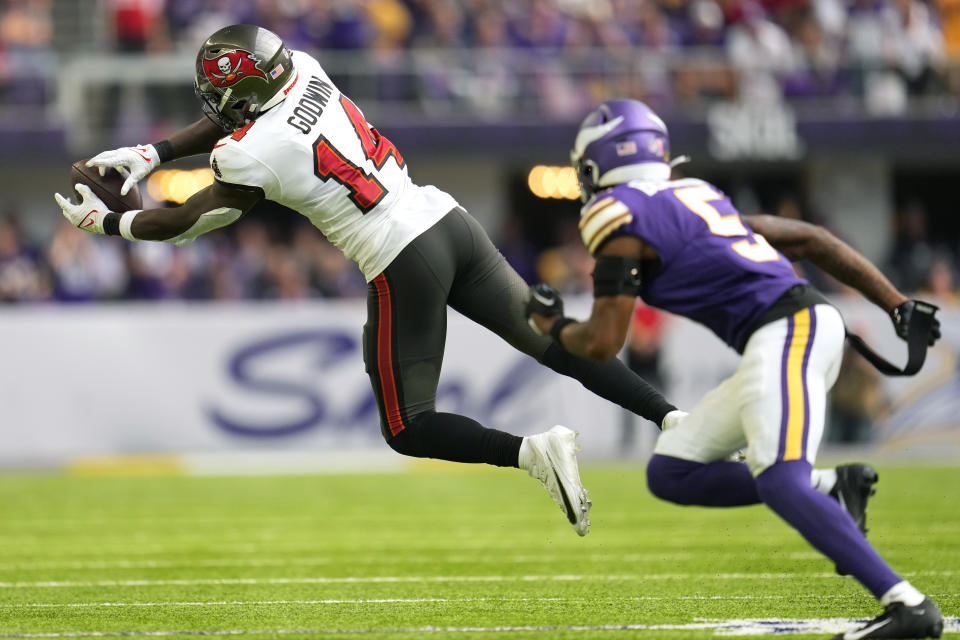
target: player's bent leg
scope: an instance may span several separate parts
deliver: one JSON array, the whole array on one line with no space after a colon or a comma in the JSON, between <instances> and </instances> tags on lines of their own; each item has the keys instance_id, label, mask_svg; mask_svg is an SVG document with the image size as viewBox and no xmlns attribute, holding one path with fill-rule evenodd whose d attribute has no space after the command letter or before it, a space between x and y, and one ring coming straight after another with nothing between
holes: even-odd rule
<instances>
[{"instance_id":1,"label":"player's bent leg","mask_svg":"<svg viewBox=\"0 0 960 640\"><path fill-rule=\"evenodd\" d=\"M670 414L656 443L654 455L648 464L647 473L648 486L653 494L663 499L680 504L708 506L735 506L759 503L755 482L746 465L725 460L730 453L742 447L746 441L740 422L739 399L741 383L738 374L734 374L704 396L687 414L677 411Z\"/></svg>"},{"instance_id":2,"label":"player's bent leg","mask_svg":"<svg viewBox=\"0 0 960 640\"><path fill-rule=\"evenodd\" d=\"M663 455L656 454L651 457L647 467L647 484L652 494L661 499L683 505L694 505L716 507L726 507L756 504L760 502L754 479L746 465L738 462L720 461L709 463L701 463Z\"/></svg>"},{"instance_id":3,"label":"player's bent leg","mask_svg":"<svg viewBox=\"0 0 960 640\"><path fill-rule=\"evenodd\" d=\"M574 356L552 341L549 336L538 336L529 328L523 311L529 295L529 287L496 249L478 222L465 212L456 212L461 228L455 242L464 249L458 253L464 257L449 295L449 305L474 321L497 334L515 348L529 355L558 373L574 378L590 391L652 421L659 427L665 415L675 409L661 394L617 359L601 362Z\"/></svg>"},{"instance_id":4,"label":"player's bent leg","mask_svg":"<svg viewBox=\"0 0 960 640\"><path fill-rule=\"evenodd\" d=\"M835 562L839 570L856 578L879 599L901 579L879 555L862 535L850 515L834 500L810 487L810 464L804 460L776 462L757 476L756 483L760 499L798 531L809 543Z\"/></svg>"},{"instance_id":5,"label":"player's bent leg","mask_svg":"<svg viewBox=\"0 0 960 640\"><path fill-rule=\"evenodd\" d=\"M408 420L404 429L388 439L388 444L399 453L413 457L432 458L464 463L485 463L498 466L521 468L540 481L578 534L582 536L588 533L590 501L580 479L576 455L579 450L574 431L558 425L546 432L523 438L494 429L484 427L472 419L455 414L427 412Z\"/></svg>"},{"instance_id":6,"label":"player's bent leg","mask_svg":"<svg viewBox=\"0 0 960 640\"><path fill-rule=\"evenodd\" d=\"M756 477L757 486L761 499L784 520L800 532L809 543L835 562L839 570L856 578L885 606L885 612L860 629L837 635L837 639L861 640L875 638L939 638L943 627L943 618L935 604L892 570L862 535L850 515L836 501L809 486L810 466L805 460L778 461Z\"/></svg>"}]
</instances>

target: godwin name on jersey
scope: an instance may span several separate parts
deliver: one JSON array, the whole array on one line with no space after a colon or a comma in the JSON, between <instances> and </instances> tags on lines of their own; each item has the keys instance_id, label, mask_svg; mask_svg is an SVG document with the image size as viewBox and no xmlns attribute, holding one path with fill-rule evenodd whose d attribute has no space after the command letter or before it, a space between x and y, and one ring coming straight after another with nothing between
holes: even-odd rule
<instances>
[{"instance_id":1,"label":"godwin name on jersey","mask_svg":"<svg viewBox=\"0 0 960 640\"><path fill-rule=\"evenodd\" d=\"M640 238L657 252L661 263L656 275L641 284L641 296L646 303L695 320L705 325L736 350L741 351L755 321L788 289L803 282L795 273L790 262L762 237L749 229L727 197L712 185L697 178L661 182L629 182L601 192L583 207L580 223L581 236L592 254L612 238L625 235Z\"/></svg>"},{"instance_id":2,"label":"godwin name on jersey","mask_svg":"<svg viewBox=\"0 0 960 640\"><path fill-rule=\"evenodd\" d=\"M458 205L452 196L432 186L418 186L410 180L404 160L399 151L366 122L360 110L338 90L317 61L304 52L293 52L296 76L284 100L248 125L219 141L211 154L211 166L217 180L227 184L261 188L267 197L304 215L349 258L356 261L369 282L381 272L406 245Z\"/></svg>"}]
</instances>

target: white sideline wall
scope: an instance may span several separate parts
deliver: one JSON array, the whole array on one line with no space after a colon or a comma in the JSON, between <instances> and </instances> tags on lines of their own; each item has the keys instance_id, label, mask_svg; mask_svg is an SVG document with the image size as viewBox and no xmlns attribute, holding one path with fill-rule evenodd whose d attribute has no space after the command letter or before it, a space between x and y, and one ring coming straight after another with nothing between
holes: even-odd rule
<instances>
[{"instance_id":1,"label":"white sideline wall","mask_svg":"<svg viewBox=\"0 0 960 640\"><path fill-rule=\"evenodd\" d=\"M292 458L298 468L343 464L351 460L370 463L356 466L394 465L403 458L388 448L380 434L377 412L362 360L361 334L366 312L363 300L336 302L313 301L299 304L177 304L8 307L0 316L3 359L0 374L0 466L51 466L95 455L188 453L202 467L244 467L275 459L284 469ZM576 382L557 375L507 345L491 333L451 311L437 408L469 415L484 424L519 434L534 433L561 422L588 434L591 450L603 455L612 454L620 428L620 409L590 395Z\"/></svg>"},{"instance_id":2,"label":"white sideline wall","mask_svg":"<svg viewBox=\"0 0 960 640\"><path fill-rule=\"evenodd\" d=\"M380 436L376 409L362 362L361 331L366 312L362 301L313 301L301 303L239 304L170 304L8 307L0 315L2 343L0 373L0 467L58 466L103 456L172 455L193 472L262 472L400 468L406 461L387 447ZM636 420L637 442L626 452L621 443L625 413L511 348L494 335L451 311L437 409L466 414L486 425L525 435L562 423L580 431L585 458L639 457L648 453L656 431L650 423ZM951 308L941 312L945 340L928 354L928 363L916 378L882 380L892 409L877 425L875 448L885 452L960 458L960 397L956 354L960 339L960 310ZM662 362L669 398L685 407L734 369L738 357L704 329L683 320L670 319L663 344ZM849 324L893 361L903 362L907 351L882 313L857 299L839 303ZM568 301L571 315L584 317L590 300Z\"/></svg>"}]
</instances>

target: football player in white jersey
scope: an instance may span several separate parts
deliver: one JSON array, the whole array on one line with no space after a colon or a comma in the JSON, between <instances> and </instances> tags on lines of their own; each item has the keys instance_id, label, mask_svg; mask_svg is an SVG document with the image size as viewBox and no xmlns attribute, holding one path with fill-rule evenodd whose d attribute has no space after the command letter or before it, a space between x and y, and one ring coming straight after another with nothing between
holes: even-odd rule
<instances>
[{"instance_id":1,"label":"football player in white jersey","mask_svg":"<svg viewBox=\"0 0 960 640\"><path fill-rule=\"evenodd\" d=\"M574 432L560 425L527 439L484 427L467 417L435 412L435 399L445 341L447 304L554 370L575 378L592 391L660 425L674 406L616 359L600 362L574 356L528 326L524 312L531 291L495 248L480 225L447 194L431 186L419 186L410 181L402 153L366 121L357 106L339 91L318 62L306 53L288 51L277 35L256 26L234 25L217 31L204 43L197 57L195 87L207 117L160 142L104 152L92 159L91 165L128 173L123 193L164 161L207 152L216 181L178 207L112 213L83 184L76 187L82 199L78 205L57 194L56 199L69 221L88 233L120 235L129 240L154 240L185 244L201 234L233 222L263 199L273 200L304 215L362 269L368 281L368 320L364 328L364 358L379 408L383 435L392 448L405 455L520 468L541 480L580 536L588 532L590 503L579 479Z\"/></svg>"}]
</instances>

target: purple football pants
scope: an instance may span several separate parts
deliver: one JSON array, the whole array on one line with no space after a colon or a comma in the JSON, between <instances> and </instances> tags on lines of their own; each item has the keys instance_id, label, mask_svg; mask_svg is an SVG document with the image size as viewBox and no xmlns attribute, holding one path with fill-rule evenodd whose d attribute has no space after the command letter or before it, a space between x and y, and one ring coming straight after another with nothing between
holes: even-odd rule
<instances>
[{"instance_id":1,"label":"purple football pants","mask_svg":"<svg viewBox=\"0 0 960 640\"><path fill-rule=\"evenodd\" d=\"M754 478L745 464L723 461L705 464L657 454L651 458L647 470L647 480L650 491L659 498L682 505L719 506L737 506L764 503L801 534L809 543L834 562L840 572L854 576L878 599L894 585L902 580L877 553L858 529L853 519L835 500L811 487L811 465L804 460L779 461Z\"/></svg>"}]
</instances>

